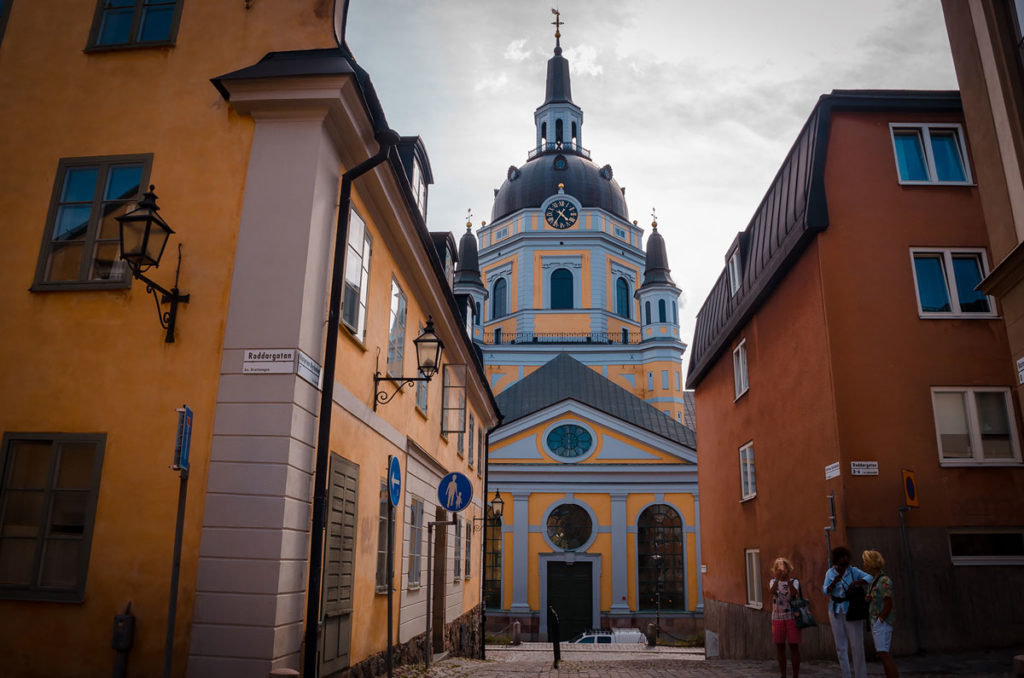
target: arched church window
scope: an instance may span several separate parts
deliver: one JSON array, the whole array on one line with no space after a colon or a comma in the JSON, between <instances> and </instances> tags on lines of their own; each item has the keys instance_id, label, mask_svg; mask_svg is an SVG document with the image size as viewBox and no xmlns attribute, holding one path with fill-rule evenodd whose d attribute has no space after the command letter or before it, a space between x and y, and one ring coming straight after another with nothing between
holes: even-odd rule
<instances>
[{"instance_id":1,"label":"arched church window","mask_svg":"<svg viewBox=\"0 0 1024 678\"><path fill-rule=\"evenodd\" d=\"M501 519L496 517L491 507L487 505L486 514L484 577L484 607L492 609L501 609L501 565L502 553L501 534L502 526Z\"/></svg>"},{"instance_id":2,"label":"arched church window","mask_svg":"<svg viewBox=\"0 0 1024 678\"><path fill-rule=\"evenodd\" d=\"M574 146L578 143L578 137L577 124L575 121L571 123L571 140Z\"/></svg>"},{"instance_id":3,"label":"arched church window","mask_svg":"<svg viewBox=\"0 0 1024 678\"><path fill-rule=\"evenodd\" d=\"M672 308L673 322L678 324L678 306L676 302L672 302Z\"/></svg>"},{"instance_id":4,"label":"arched church window","mask_svg":"<svg viewBox=\"0 0 1024 678\"><path fill-rule=\"evenodd\" d=\"M593 527L590 515L584 508L576 504L565 503L557 507L549 514L546 525L548 537L552 544L561 549L572 550L579 548L589 541L592 534Z\"/></svg>"},{"instance_id":5,"label":"arched church window","mask_svg":"<svg viewBox=\"0 0 1024 678\"><path fill-rule=\"evenodd\" d=\"M573 298L573 277L571 272L567 269L563 268L558 268L551 275L550 287L551 293L551 309L571 309L574 307Z\"/></svg>"},{"instance_id":6,"label":"arched church window","mask_svg":"<svg viewBox=\"0 0 1024 678\"><path fill-rule=\"evenodd\" d=\"M651 304L648 300L645 304L645 316L646 324L651 324Z\"/></svg>"},{"instance_id":7,"label":"arched church window","mask_svg":"<svg viewBox=\"0 0 1024 678\"><path fill-rule=\"evenodd\" d=\"M555 140L557 144L563 141L563 119L557 119L555 123Z\"/></svg>"},{"instance_id":8,"label":"arched church window","mask_svg":"<svg viewBox=\"0 0 1024 678\"><path fill-rule=\"evenodd\" d=\"M616 310L617 314L625 318L630 318L629 297L629 291L628 284L624 278L620 277L616 281Z\"/></svg>"},{"instance_id":9,"label":"arched church window","mask_svg":"<svg viewBox=\"0 0 1024 678\"><path fill-rule=\"evenodd\" d=\"M684 591L685 575L685 565L683 557L683 531L681 517L676 510L666 504L655 504L645 509L640 515L637 522L639 603L641 609L656 609L659 605L663 609L684 609L685 603Z\"/></svg>"},{"instance_id":10,"label":"arched church window","mask_svg":"<svg viewBox=\"0 0 1024 678\"><path fill-rule=\"evenodd\" d=\"M492 292L492 319L498 319L507 315L507 281L503 278L499 278L495 283Z\"/></svg>"},{"instance_id":11,"label":"arched church window","mask_svg":"<svg viewBox=\"0 0 1024 678\"><path fill-rule=\"evenodd\" d=\"M661 298L658 302L658 310L659 322L664 324L667 320L665 300Z\"/></svg>"},{"instance_id":12,"label":"arched church window","mask_svg":"<svg viewBox=\"0 0 1024 678\"><path fill-rule=\"evenodd\" d=\"M546 144L547 138L547 123L542 121L541 126L541 139L542 143Z\"/></svg>"},{"instance_id":13,"label":"arched church window","mask_svg":"<svg viewBox=\"0 0 1024 678\"><path fill-rule=\"evenodd\" d=\"M474 321L475 325L480 326L482 321L481 306L480 302L475 302L475 316Z\"/></svg>"}]
</instances>

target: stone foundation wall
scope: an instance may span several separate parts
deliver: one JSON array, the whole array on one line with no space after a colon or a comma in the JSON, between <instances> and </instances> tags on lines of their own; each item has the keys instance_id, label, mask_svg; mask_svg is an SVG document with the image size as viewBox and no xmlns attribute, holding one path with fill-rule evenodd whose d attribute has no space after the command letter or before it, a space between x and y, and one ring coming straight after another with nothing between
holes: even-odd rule
<instances>
[{"instance_id":1,"label":"stone foundation wall","mask_svg":"<svg viewBox=\"0 0 1024 678\"><path fill-rule=\"evenodd\" d=\"M457 656L480 658L482 648L480 635L481 605L453 621L446 624L444 631L444 651ZM386 650L373 655L353 666L331 675L331 678L374 678L378 676L386 675ZM393 657L394 666L425 662L425 633L421 633L405 643L395 645Z\"/></svg>"},{"instance_id":2,"label":"stone foundation wall","mask_svg":"<svg viewBox=\"0 0 1024 678\"><path fill-rule=\"evenodd\" d=\"M771 636L770 611L753 609L743 605L720 602L705 597L704 621L707 651L709 656L714 656L714 647L718 649L717 657L732 659L773 659L776 655ZM836 659L835 646L824 605L815 605L812 611L819 626L802 630L801 657L805 659Z\"/></svg>"}]
</instances>

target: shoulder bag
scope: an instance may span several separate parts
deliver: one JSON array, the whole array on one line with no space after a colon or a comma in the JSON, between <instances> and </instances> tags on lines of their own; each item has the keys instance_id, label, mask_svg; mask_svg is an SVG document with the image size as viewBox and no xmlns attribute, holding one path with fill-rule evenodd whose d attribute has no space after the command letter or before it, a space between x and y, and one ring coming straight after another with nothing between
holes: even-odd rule
<instances>
[{"instance_id":1,"label":"shoulder bag","mask_svg":"<svg viewBox=\"0 0 1024 678\"><path fill-rule=\"evenodd\" d=\"M809 601L803 597L801 589L798 584L792 587L796 592L797 597L791 597L790 608L794 616L795 623L798 629L808 628L816 626L816 622L814 619L809 607Z\"/></svg>"}]
</instances>

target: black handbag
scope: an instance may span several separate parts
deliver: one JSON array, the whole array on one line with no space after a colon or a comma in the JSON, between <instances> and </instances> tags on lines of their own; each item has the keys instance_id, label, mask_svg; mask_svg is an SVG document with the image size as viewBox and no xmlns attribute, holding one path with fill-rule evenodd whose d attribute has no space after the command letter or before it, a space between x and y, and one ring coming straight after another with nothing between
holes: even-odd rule
<instances>
[{"instance_id":1,"label":"black handbag","mask_svg":"<svg viewBox=\"0 0 1024 678\"><path fill-rule=\"evenodd\" d=\"M859 621L867 619L868 615L869 606L863 586L859 583L853 583L847 589L845 600L849 605L846 617L846 621Z\"/></svg>"}]
</instances>

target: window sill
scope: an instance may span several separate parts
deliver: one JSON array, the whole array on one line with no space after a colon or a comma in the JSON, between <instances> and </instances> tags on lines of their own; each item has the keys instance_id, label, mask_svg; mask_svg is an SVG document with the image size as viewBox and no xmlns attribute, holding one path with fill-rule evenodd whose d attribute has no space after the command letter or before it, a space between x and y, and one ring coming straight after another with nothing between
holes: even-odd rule
<instances>
[{"instance_id":1,"label":"window sill","mask_svg":"<svg viewBox=\"0 0 1024 678\"><path fill-rule=\"evenodd\" d=\"M744 606L751 609L759 610L763 610L763 603L752 603L749 602Z\"/></svg>"},{"instance_id":2,"label":"window sill","mask_svg":"<svg viewBox=\"0 0 1024 678\"><path fill-rule=\"evenodd\" d=\"M746 503L751 501L757 498L757 494L755 492L754 494L744 497L743 496L739 502L740 503Z\"/></svg>"},{"instance_id":3,"label":"window sill","mask_svg":"<svg viewBox=\"0 0 1024 678\"><path fill-rule=\"evenodd\" d=\"M949 468L970 468L968 467L982 468L1019 467L1024 465L1019 459L978 460L969 459L969 460L940 460L940 467Z\"/></svg>"},{"instance_id":4,"label":"window sill","mask_svg":"<svg viewBox=\"0 0 1024 678\"><path fill-rule=\"evenodd\" d=\"M406 590L409 592L416 592L420 590L421 590L422 586L419 584L415 584L417 585L409 585Z\"/></svg>"},{"instance_id":5,"label":"window sill","mask_svg":"<svg viewBox=\"0 0 1024 678\"><path fill-rule=\"evenodd\" d=\"M166 48L175 46L175 41L171 40L164 40L166 41L139 42L109 45L87 45L82 51L88 54L93 53L114 52L139 49Z\"/></svg>"},{"instance_id":6,"label":"window sill","mask_svg":"<svg viewBox=\"0 0 1024 678\"><path fill-rule=\"evenodd\" d=\"M734 397L734 403L738 402L741 398L749 392L749 386L746 388L740 393Z\"/></svg>"},{"instance_id":7,"label":"window sill","mask_svg":"<svg viewBox=\"0 0 1024 678\"><path fill-rule=\"evenodd\" d=\"M419 407L417 404L415 407L416 412L425 420L429 419L427 412Z\"/></svg>"},{"instance_id":8,"label":"window sill","mask_svg":"<svg viewBox=\"0 0 1024 678\"><path fill-rule=\"evenodd\" d=\"M938 312L923 312L919 311L919 319L961 320L966 319L991 320L995 320L1000 319L1000 315L994 312L976 313L966 313Z\"/></svg>"},{"instance_id":9,"label":"window sill","mask_svg":"<svg viewBox=\"0 0 1024 678\"><path fill-rule=\"evenodd\" d=\"M65 603L80 604L84 602L84 592L74 591L38 591L34 590L9 588L7 589L0 589L0 601L9 600Z\"/></svg>"},{"instance_id":10,"label":"window sill","mask_svg":"<svg viewBox=\"0 0 1024 678\"><path fill-rule=\"evenodd\" d=\"M977 183L966 181L925 181L903 180L902 179L898 180L898 185L909 186L951 186L972 187L976 187Z\"/></svg>"},{"instance_id":11,"label":"window sill","mask_svg":"<svg viewBox=\"0 0 1024 678\"><path fill-rule=\"evenodd\" d=\"M960 567L965 566L1015 566L1024 565L1024 557L1016 556L976 556L972 557L964 556L952 558L952 565Z\"/></svg>"},{"instance_id":12,"label":"window sill","mask_svg":"<svg viewBox=\"0 0 1024 678\"><path fill-rule=\"evenodd\" d=\"M34 282L28 290L33 293L46 292L89 291L109 290L113 291L126 290L131 288L132 277L124 281L108 282L98 281L76 282Z\"/></svg>"}]
</instances>

